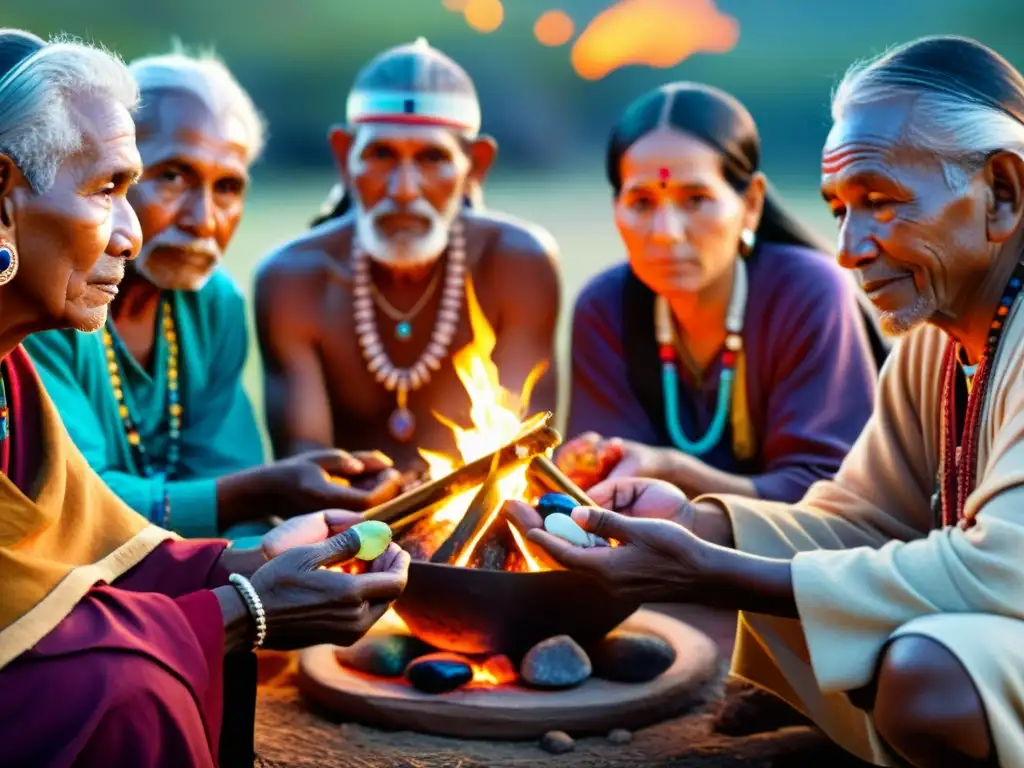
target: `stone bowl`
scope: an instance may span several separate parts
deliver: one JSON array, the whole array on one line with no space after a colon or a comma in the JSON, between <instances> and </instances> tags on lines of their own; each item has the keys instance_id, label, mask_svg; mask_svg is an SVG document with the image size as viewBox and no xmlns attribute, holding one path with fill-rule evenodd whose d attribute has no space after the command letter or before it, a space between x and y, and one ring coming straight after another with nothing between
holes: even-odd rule
<instances>
[{"instance_id":1,"label":"stone bowl","mask_svg":"<svg viewBox=\"0 0 1024 768\"><path fill-rule=\"evenodd\" d=\"M465 654L504 654L516 659L540 641L564 633L583 645L602 638L637 610L640 605L614 598L591 577L568 571L518 572L480 570L413 560L410 567L407 587L393 607L413 634L437 648Z\"/></svg>"}]
</instances>

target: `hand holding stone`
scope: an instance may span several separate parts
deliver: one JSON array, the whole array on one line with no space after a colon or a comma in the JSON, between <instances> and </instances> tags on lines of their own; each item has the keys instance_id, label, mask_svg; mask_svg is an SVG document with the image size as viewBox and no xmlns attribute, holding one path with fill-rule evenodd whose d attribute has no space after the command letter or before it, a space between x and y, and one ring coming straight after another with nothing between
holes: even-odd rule
<instances>
[{"instance_id":1,"label":"hand holding stone","mask_svg":"<svg viewBox=\"0 0 1024 768\"><path fill-rule=\"evenodd\" d=\"M581 548L536 526L528 530L527 539L545 552L550 559L571 570L583 572L597 579L607 591L615 597L638 602L667 601L689 601L696 597L707 574L710 546L679 525L665 520L632 518L606 510L580 507L573 512L572 518L583 530L603 539L613 539L620 542L620 546Z\"/></svg>"},{"instance_id":2,"label":"hand holding stone","mask_svg":"<svg viewBox=\"0 0 1024 768\"><path fill-rule=\"evenodd\" d=\"M364 635L403 591L408 577L409 555L392 542L380 557L371 563L367 573L355 575L325 569L350 560L359 553L361 542L357 531L350 529L316 544L293 547L266 563L253 574L251 582L263 603L267 618L267 636L265 647L280 650L291 650L322 643L350 645Z\"/></svg>"}]
</instances>

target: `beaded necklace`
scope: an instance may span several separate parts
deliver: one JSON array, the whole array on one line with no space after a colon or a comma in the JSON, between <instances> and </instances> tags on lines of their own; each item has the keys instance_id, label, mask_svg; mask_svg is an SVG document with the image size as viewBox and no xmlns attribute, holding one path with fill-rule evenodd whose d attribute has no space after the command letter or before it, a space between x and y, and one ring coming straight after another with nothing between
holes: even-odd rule
<instances>
[{"instance_id":1,"label":"beaded necklace","mask_svg":"<svg viewBox=\"0 0 1024 768\"><path fill-rule=\"evenodd\" d=\"M354 261L353 307L358 341L369 371L387 390L396 392L397 404L388 421L389 432L399 442L409 442L415 431L415 417L408 408L408 395L428 383L447 355L458 323L464 293L466 252L464 226L461 220L457 219L451 225L447 255L445 282L430 342L417 361L408 368L398 368L391 360L382 342L378 329L374 309L373 286L370 271L370 254L357 242L353 251ZM402 340L402 331L397 330L398 339Z\"/></svg>"},{"instance_id":2,"label":"beaded necklace","mask_svg":"<svg viewBox=\"0 0 1024 768\"><path fill-rule=\"evenodd\" d=\"M746 264L742 259L738 259L734 271L732 293L726 315L726 331L725 348L721 354L722 369L720 374L715 412L708 429L702 437L696 440L690 440L680 427L676 333L669 303L663 296L657 296L655 303L655 318L656 332L662 364L662 383L664 396L666 425L671 439L678 449L690 455L698 457L707 453L720 441L728 419L737 359L743 350L742 336L748 289L748 280Z\"/></svg>"},{"instance_id":3,"label":"beaded necklace","mask_svg":"<svg viewBox=\"0 0 1024 768\"><path fill-rule=\"evenodd\" d=\"M994 315L981 359L971 374L971 366L960 367L960 344L952 338L947 344L943 368L942 413L940 453L939 500L943 527L956 524L965 530L976 522L963 517L967 497L974 490L977 468L977 454L980 435L981 415L996 356L1008 316L1024 285L1024 261L1018 263L1003 293Z\"/></svg>"},{"instance_id":4,"label":"beaded necklace","mask_svg":"<svg viewBox=\"0 0 1024 768\"><path fill-rule=\"evenodd\" d=\"M6 385L0 368L0 441L6 440L10 433L9 412L6 391Z\"/></svg>"},{"instance_id":5,"label":"beaded necklace","mask_svg":"<svg viewBox=\"0 0 1024 768\"><path fill-rule=\"evenodd\" d=\"M116 347L120 347L125 355L129 353L111 331L112 321L108 316L107 327L103 328L101 335L106 355L109 378L127 440L132 450L135 461L143 476L149 478L158 476L171 477L180 458L180 441L183 411L179 393L179 349L171 302L166 296L161 302L161 327L167 346L167 405L168 441L166 460L163 467L158 468L153 465L143 443L136 421L132 417L124 396L124 377L117 360ZM168 527L170 516L169 498L166 491L153 516L159 515L162 527Z\"/></svg>"}]
</instances>

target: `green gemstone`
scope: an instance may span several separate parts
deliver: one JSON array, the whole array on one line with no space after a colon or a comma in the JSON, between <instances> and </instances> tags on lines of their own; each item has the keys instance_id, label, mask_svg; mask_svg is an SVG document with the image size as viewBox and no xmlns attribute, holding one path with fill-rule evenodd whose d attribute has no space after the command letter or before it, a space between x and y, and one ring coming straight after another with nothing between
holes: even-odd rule
<instances>
[{"instance_id":1,"label":"green gemstone","mask_svg":"<svg viewBox=\"0 0 1024 768\"><path fill-rule=\"evenodd\" d=\"M373 520L368 520L353 526L351 530L355 532L359 538L360 546L355 557L362 560L371 561L383 554L392 540L392 533L390 527L384 522Z\"/></svg>"},{"instance_id":2,"label":"green gemstone","mask_svg":"<svg viewBox=\"0 0 1024 768\"><path fill-rule=\"evenodd\" d=\"M402 341L406 341L410 339L412 334L412 329L411 324L407 321L401 321L396 325L395 334L398 339Z\"/></svg>"}]
</instances>

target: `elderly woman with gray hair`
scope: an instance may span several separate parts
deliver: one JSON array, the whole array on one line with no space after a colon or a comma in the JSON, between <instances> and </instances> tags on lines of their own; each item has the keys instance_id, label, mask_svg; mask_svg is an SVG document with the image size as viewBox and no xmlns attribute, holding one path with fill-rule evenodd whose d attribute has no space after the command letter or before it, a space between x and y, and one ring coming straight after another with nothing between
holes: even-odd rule
<instances>
[{"instance_id":1,"label":"elderly woman with gray hair","mask_svg":"<svg viewBox=\"0 0 1024 768\"><path fill-rule=\"evenodd\" d=\"M93 472L73 444L21 345L27 334L52 328L100 329L129 259L140 250L139 225L125 195L142 170L131 116L139 95L128 68L108 52L72 41L49 42L17 30L0 30L0 491L0 761L6 765L251 766L255 646L290 649L321 642L350 644L367 630L404 588L409 556L359 527L335 533L359 519L353 512L330 511L297 517L265 537L257 550L228 549L223 541L182 541L129 509ZM354 576L320 568L357 556L372 561L366 574ZM225 695L225 680L248 691L248 701Z\"/></svg>"}]
</instances>

